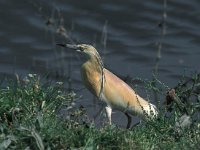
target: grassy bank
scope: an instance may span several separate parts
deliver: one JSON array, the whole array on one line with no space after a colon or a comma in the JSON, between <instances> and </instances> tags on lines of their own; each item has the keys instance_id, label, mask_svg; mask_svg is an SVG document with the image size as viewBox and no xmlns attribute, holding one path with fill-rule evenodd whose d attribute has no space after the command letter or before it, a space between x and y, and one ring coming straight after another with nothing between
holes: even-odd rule
<instances>
[{"instance_id":1,"label":"grassy bank","mask_svg":"<svg viewBox=\"0 0 200 150\"><path fill-rule=\"evenodd\" d=\"M184 128L177 127L177 120L180 118L182 109L177 108L176 103L171 107L175 108L166 116L165 110L160 110L161 114L158 120L143 123L133 127L130 129L126 129L120 128L114 125L112 126L104 126L100 128L96 128L93 123L83 119L84 111L80 109L76 109L68 114L74 118L72 119L64 119L56 115L61 108L66 108L70 107L76 97L76 96L73 92L67 93L64 91L61 83L49 83L41 84L39 78L35 75L30 74L23 80L16 79L16 80L7 81L4 86L1 87L0 92L0 149L41 149L39 150L48 149L126 149L200 149L200 133L199 122L192 119L192 123L188 126ZM199 109L188 108L189 110L193 110L192 114L196 113L193 111L199 112Z\"/></svg>"}]
</instances>

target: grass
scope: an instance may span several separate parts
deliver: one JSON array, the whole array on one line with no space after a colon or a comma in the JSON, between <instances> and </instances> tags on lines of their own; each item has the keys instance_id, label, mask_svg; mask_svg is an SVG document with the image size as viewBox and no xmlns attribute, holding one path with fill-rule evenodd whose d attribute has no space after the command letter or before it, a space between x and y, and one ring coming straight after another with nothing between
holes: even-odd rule
<instances>
[{"instance_id":1,"label":"grass","mask_svg":"<svg viewBox=\"0 0 200 150\"><path fill-rule=\"evenodd\" d=\"M154 121L144 122L129 129L120 128L115 125L109 126L106 125L98 128L90 121L83 119L83 115L86 115L84 111L78 108L71 112L69 118L73 115L73 119L63 119L59 114L59 110L62 108L71 107L77 96L71 92L66 92L63 90L62 83L41 83L41 82L37 75L29 74L25 79L21 80L17 79L8 81L0 88L0 149L49 149L87 149L91 150L96 149L171 149L200 149L200 135L199 120L194 121L189 127L179 129L175 125L182 112L176 107L176 102L172 107L173 109L171 113L168 113L168 117L166 117L166 111L161 109L159 119ZM199 112L199 108L198 110L195 112Z\"/></svg>"}]
</instances>

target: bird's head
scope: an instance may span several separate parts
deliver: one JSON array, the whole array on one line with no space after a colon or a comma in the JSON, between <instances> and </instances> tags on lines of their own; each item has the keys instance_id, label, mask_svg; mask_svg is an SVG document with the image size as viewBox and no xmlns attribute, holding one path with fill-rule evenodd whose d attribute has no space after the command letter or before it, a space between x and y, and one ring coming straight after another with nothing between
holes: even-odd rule
<instances>
[{"instance_id":1,"label":"bird's head","mask_svg":"<svg viewBox=\"0 0 200 150\"><path fill-rule=\"evenodd\" d=\"M91 45L85 44L76 44L78 45L72 44L56 44L60 46L65 47L76 50L77 52L81 52L80 53L85 55L89 58L93 57L98 55L98 53L96 49Z\"/></svg>"},{"instance_id":2,"label":"bird's head","mask_svg":"<svg viewBox=\"0 0 200 150\"><path fill-rule=\"evenodd\" d=\"M90 60L90 62L95 63L93 64L97 64L98 65L94 65L98 68L99 67L100 69L98 70L102 71L102 68L104 68L103 62L99 54L96 49L92 46L87 44L76 44L78 45L70 44L56 44L63 47L65 47L76 50L77 52L81 52L79 53L84 55L83 60L85 61L83 62Z\"/></svg>"}]
</instances>

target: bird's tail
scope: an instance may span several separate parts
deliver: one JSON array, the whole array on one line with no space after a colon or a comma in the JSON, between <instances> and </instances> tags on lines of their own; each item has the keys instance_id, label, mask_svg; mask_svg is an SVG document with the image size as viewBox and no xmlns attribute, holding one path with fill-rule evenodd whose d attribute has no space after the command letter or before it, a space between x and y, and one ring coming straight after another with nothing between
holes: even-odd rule
<instances>
[{"instance_id":1,"label":"bird's tail","mask_svg":"<svg viewBox=\"0 0 200 150\"><path fill-rule=\"evenodd\" d=\"M158 110L156 106L150 103L147 104L149 105L144 106L143 111L145 112L143 112L145 116L146 114L146 117L145 118L149 119L147 118L152 119L157 118L158 114Z\"/></svg>"}]
</instances>

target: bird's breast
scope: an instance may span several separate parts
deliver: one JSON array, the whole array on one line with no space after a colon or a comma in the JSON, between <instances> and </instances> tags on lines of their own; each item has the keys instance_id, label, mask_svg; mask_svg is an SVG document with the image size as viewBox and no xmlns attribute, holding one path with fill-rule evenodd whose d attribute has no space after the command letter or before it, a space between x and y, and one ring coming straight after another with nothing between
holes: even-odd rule
<instances>
[{"instance_id":1,"label":"bird's breast","mask_svg":"<svg viewBox=\"0 0 200 150\"><path fill-rule=\"evenodd\" d=\"M81 68L81 72L82 80L87 89L93 94L98 97L99 95L101 84L101 74L97 71L96 70L91 68L92 67L84 66L84 64Z\"/></svg>"}]
</instances>

